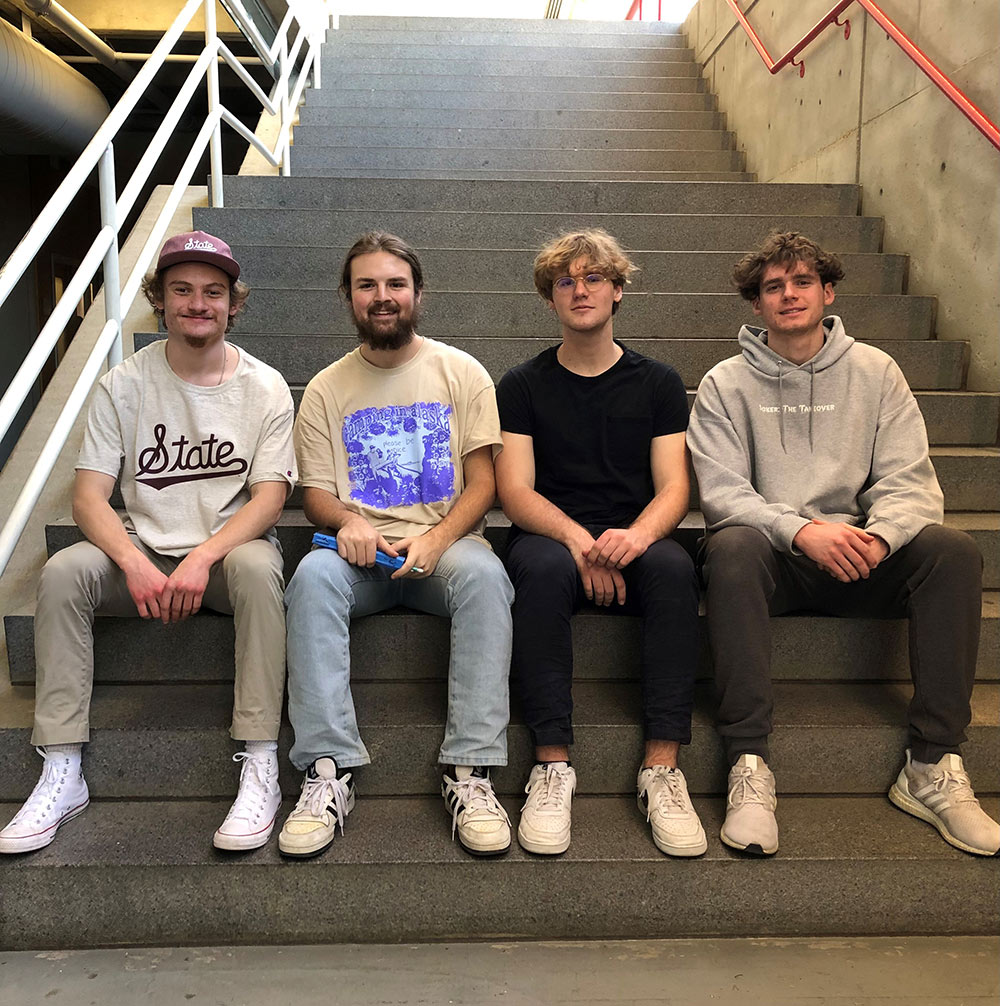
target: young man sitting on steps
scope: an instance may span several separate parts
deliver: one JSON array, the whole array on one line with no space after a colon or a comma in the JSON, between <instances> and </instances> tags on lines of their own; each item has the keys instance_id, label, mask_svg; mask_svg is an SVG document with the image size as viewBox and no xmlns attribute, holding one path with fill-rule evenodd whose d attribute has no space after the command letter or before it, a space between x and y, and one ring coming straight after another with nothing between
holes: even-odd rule
<instances>
[{"instance_id":1,"label":"young man sitting on steps","mask_svg":"<svg viewBox=\"0 0 1000 1006\"><path fill-rule=\"evenodd\" d=\"M252 850L268 841L279 805L277 747L284 683L284 627L282 560L272 530L295 480L292 397L280 374L226 341L225 336L249 294L227 243L197 230L167 239L143 290L166 327L166 337L127 358L99 381L91 403L73 490L73 517L87 539L55 554L42 569L35 619L36 694L33 742L46 762L40 779L25 805L0 834L0 853L26 852L49 845L60 826L86 809L90 798L81 765L82 745L90 739L89 711L94 672L93 615L138 616L176 624L204 607L235 615L235 695L231 735L246 742L237 799L212 840L220 850ZM119 472L127 519L124 525L109 503Z\"/></svg>"},{"instance_id":2,"label":"young man sitting on steps","mask_svg":"<svg viewBox=\"0 0 1000 1006\"><path fill-rule=\"evenodd\" d=\"M353 769L371 761L359 733L350 686L349 635L352 618L403 605L452 619L447 720L438 762L443 766L442 791L454 834L467 852L488 857L506 852L510 844L509 821L491 786L490 767L506 765L511 588L502 566L483 536L485 514L495 499L493 456L501 445L494 387L485 369L468 354L416 334L424 274L414 250L395 235L369 231L353 245L342 268L341 288L362 344L315 376L306 388L294 430L306 516L336 538L336 550L318 547L301 561L288 587L289 714L296 736L290 760L305 773L299 802L280 831L279 850L289 857L314 857L329 845L355 804ZM377 552L404 560L396 570L376 562Z\"/></svg>"},{"instance_id":3,"label":"young man sitting on steps","mask_svg":"<svg viewBox=\"0 0 1000 1006\"><path fill-rule=\"evenodd\" d=\"M685 443L688 409L685 388L673 368L642 356L613 339L613 318L634 267L613 237L599 229L562 235L545 246L535 259L534 284L559 321L562 342L507 373L497 389L505 449L496 461L500 500L513 525L506 563L515 587L512 681L534 744L536 764L529 777L517 836L522 848L537 854L559 854L569 847L576 774L571 764L573 658L570 620L584 602L642 617L643 635L641 662L644 752L637 779L638 803L660 851L687 858L707 851L706 837L677 764L680 745L689 743L698 645L698 584L691 557L670 535L687 512L689 496L688 458Z\"/></svg>"},{"instance_id":4,"label":"young man sitting on steps","mask_svg":"<svg viewBox=\"0 0 1000 1006\"><path fill-rule=\"evenodd\" d=\"M778 850L774 777L768 767L772 713L770 616L801 609L852 617L908 618L910 667L914 686L905 763L888 795L896 806L934 825L948 842L968 852L994 856L1000 847L1000 827L979 807L959 753L970 718L981 616L982 558L969 535L943 526L943 496L930 460L924 418L898 366L886 353L848 337L838 316L823 317L844 274L837 258L797 232L775 234L736 266L733 280L764 326L744 326L738 336L742 354L715 366L700 383L688 434L708 531L704 549L708 628L719 699L718 724L731 766L723 841L734 848L763 856Z\"/></svg>"}]
</instances>

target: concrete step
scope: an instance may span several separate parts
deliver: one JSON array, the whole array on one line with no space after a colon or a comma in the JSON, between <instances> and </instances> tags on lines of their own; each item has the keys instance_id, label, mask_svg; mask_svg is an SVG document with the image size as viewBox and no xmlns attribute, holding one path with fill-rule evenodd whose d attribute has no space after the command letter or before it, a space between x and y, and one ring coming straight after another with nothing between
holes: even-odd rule
<instances>
[{"instance_id":1,"label":"concrete step","mask_svg":"<svg viewBox=\"0 0 1000 1006\"><path fill-rule=\"evenodd\" d=\"M324 163L301 164L297 162L296 170L299 178L311 177L329 179L334 171L337 179L368 179L377 173L382 179L433 180L478 180L527 181L531 180L588 183L598 181L617 181L669 183L683 182L716 183L752 182L756 179L753 173L726 171L649 171L645 170L617 171L592 169L570 170L554 170L550 168L492 168L480 170L473 168L440 168L386 167L382 164L372 167L331 167Z\"/></svg>"},{"instance_id":2,"label":"concrete step","mask_svg":"<svg viewBox=\"0 0 1000 1006\"><path fill-rule=\"evenodd\" d=\"M384 126L376 124L349 126L317 124L303 124L295 129L294 142L297 153L305 148L372 147L431 148L445 153L457 149L472 148L478 151L494 149L564 149L574 151L605 150L682 152L731 151L734 145L732 135L720 129L668 129L590 128L568 125L564 128L496 128L448 126Z\"/></svg>"},{"instance_id":3,"label":"concrete step","mask_svg":"<svg viewBox=\"0 0 1000 1006\"><path fill-rule=\"evenodd\" d=\"M366 69L350 72L341 71L336 65L324 65L322 76L323 89L332 88L364 89L394 93L397 97L419 91L480 92L502 92L533 93L537 102L539 94L554 99L559 92L603 92L609 94L650 93L664 95L674 93L702 93L707 89L704 80L697 75L603 75L596 82L593 74L575 75L570 64L564 64L564 75L545 73L539 68L528 77L500 72L489 73L471 66L468 73L446 72L444 66L439 73L409 72L389 72L387 68L374 62Z\"/></svg>"},{"instance_id":4,"label":"concrete step","mask_svg":"<svg viewBox=\"0 0 1000 1006\"><path fill-rule=\"evenodd\" d=\"M396 64L422 65L472 64L492 67L503 63L509 65L547 63L561 67L571 63L588 72L593 64L613 64L637 69L641 66L672 75L683 65L680 75L688 75L686 67L696 65L693 50L682 46L653 46L633 47L627 40L603 38L601 45L595 45L590 39L580 38L573 40L541 40L536 35L528 45L497 38L492 44L478 44L453 40L443 45L422 39L403 37L368 40L332 32L322 51L323 68L343 67L345 63L373 65Z\"/></svg>"},{"instance_id":5,"label":"concrete step","mask_svg":"<svg viewBox=\"0 0 1000 1006\"><path fill-rule=\"evenodd\" d=\"M738 294L668 293L628 293L614 324L620 339L655 338L663 333L682 332L689 338L713 338L722 333L737 333L742 323L756 321ZM422 329L444 339L471 331L500 330L514 337L552 330L552 313L537 294L525 292L494 292L487 295L470 292L428 292L421 305ZM240 318L240 331L250 334L273 331L277 326L292 334L352 334L355 330L347 308L322 290L274 290L258 286ZM932 335L935 299L904 295L869 296L845 294L838 297L832 310L841 315L848 332L864 332L870 339L927 340Z\"/></svg>"},{"instance_id":6,"label":"concrete step","mask_svg":"<svg viewBox=\"0 0 1000 1006\"><path fill-rule=\"evenodd\" d=\"M884 797L781 798L781 849L768 860L745 859L720 843L721 800L694 801L710 839L708 853L696 861L673 860L658 853L632 797L578 797L574 804L573 842L566 854L552 861L524 853L515 845L501 860L473 862L450 839L450 823L440 798L381 800L363 796L330 849L317 859L292 862L279 858L275 840L256 852L228 857L211 849L211 836L228 809L228 801L166 802L97 802L62 830L53 846L29 856L11 857L6 868L4 946L10 950L120 945L195 945L402 942L436 940L588 939L701 936L848 936L927 932L993 935L998 925L994 863L946 846L929 826L896 810ZM505 802L515 825L520 800ZM0 806L4 820L17 808Z\"/></svg>"},{"instance_id":7,"label":"concrete step","mask_svg":"<svg viewBox=\"0 0 1000 1006\"><path fill-rule=\"evenodd\" d=\"M496 37L514 40L521 35L545 33L554 38L594 34L599 35L618 34L630 37L648 35L684 38L681 24L658 21L605 21L542 19L509 19L499 18L349 15L339 18L339 28L344 31L365 30L381 32L429 30L450 33L461 33L470 31L488 33Z\"/></svg>"},{"instance_id":8,"label":"concrete step","mask_svg":"<svg viewBox=\"0 0 1000 1006\"><path fill-rule=\"evenodd\" d=\"M307 173L319 170L325 175L339 174L341 168L366 168L371 176L386 169L472 171L488 176L495 171L535 171L544 173L575 171L579 178L592 178L594 172L678 171L693 172L744 172L744 155L738 150L673 150L643 149L618 150L602 148L565 149L559 146L510 148L502 146L489 148L372 146L360 146L296 146L291 154L295 173Z\"/></svg>"},{"instance_id":9,"label":"concrete step","mask_svg":"<svg viewBox=\"0 0 1000 1006\"><path fill-rule=\"evenodd\" d=\"M660 91L643 91L621 92L582 90L501 90L474 79L466 81L463 89L453 91L416 82L404 92L397 91L392 83L383 80L383 88L365 87L363 81L353 78L343 78L335 88L325 86L319 91L307 90L305 108L332 107L484 109L532 109L553 107L566 110L579 109L599 109L621 113L633 110L666 110L689 111L714 110L717 105L715 98L704 90L666 92Z\"/></svg>"},{"instance_id":10,"label":"concrete step","mask_svg":"<svg viewBox=\"0 0 1000 1006\"><path fill-rule=\"evenodd\" d=\"M276 330L268 336L243 334L237 329L233 334L233 341L258 358L280 370L290 384L305 384L321 369L358 345L356 336L288 335ZM968 348L966 343L951 341L866 340L893 356L913 389L958 390L964 378L964 361ZM695 387L711 366L734 355L739 350L734 338L643 339L626 336L622 325L624 338L630 347L647 356L673 364L688 387ZM441 339L477 357L497 381L511 367L528 359L555 342L555 338L512 338L497 329L493 334L475 338L461 337ZM149 333L136 333L136 348L159 336ZM438 337L439 333L426 329L427 333Z\"/></svg>"},{"instance_id":11,"label":"concrete step","mask_svg":"<svg viewBox=\"0 0 1000 1006\"><path fill-rule=\"evenodd\" d=\"M232 798L239 772L230 759L238 745L228 737L234 690L230 682L214 684L95 685L91 706L92 738L87 749L87 781L95 798L179 799ZM906 710L913 686L900 682L852 683L846 682L777 682L770 765L779 779L781 792L819 795L884 793L898 772L906 740ZM353 682L352 690L360 731L374 760L358 776L365 793L381 796L433 795L439 791L438 757L446 716L447 684L443 679ZM580 680L574 683L574 760L580 794L628 794L634 791L636 766L643 755L638 682ZM13 698L5 704L0 732L0 800L23 800L36 782L40 763L30 743L33 688L12 685ZM1000 774L1000 684L980 682L973 688L973 718L963 752L967 769L983 793L995 792ZM681 756L691 793L725 793L726 765L715 729L711 686L706 682L698 684L690 744ZM498 793L518 795L535 758L515 705L508 734L509 765L493 773ZM292 730L285 722L279 739L282 791L289 797L297 792L302 778L286 759Z\"/></svg>"},{"instance_id":12,"label":"concrete step","mask_svg":"<svg viewBox=\"0 0 1000 1006\"><path fill-rule=\"evenodd\" d=\"M95 678L98 683L153 684L231 681L233 677L233 624L231 618L206 613L184 623L166 626L156 622L100 617L95 624ZM906 620L841 619L806 614L772 619L773 656L771 669L775 680L829 681L847 679L857 682L909 680ZM400 680L445 677L449 650L448 620L401 608L373 617L358 620L351 629L352 677L358 681ZM634 679L637 674L641 628L637 619L587 608L573 620L575 671L577 679ZM33 606L4 617L12 683L22 685L34 684ZM996 680L1000 663L1000 597L995 590L984 593L977 677L981 681ZM299 557L308 547L312 529L292 522L296 515L287 511L278 532L286 550L286 578L290 578ZM50 551L79 539L77 528L57 526L48 531ZM703 644L699 678L710 681L712 675L707 646ZM961 515L948 515L946 524L962 527ZM992 556L995 569L997 551L994 516ZM396 641L406 640L401 651Z\"/></svg>"},{"instance_id":13,"label":"concrete step","mask_svg":"<svg viewBox=\"0 0 1000 1006\"><path fill-rule=\"evenodd\" d=\"M617 113L612 120L607 109L580 109L569 111L559 108L505 109L473 108L461 110L417 107L373 108L364 106L344 107L305 105L299 111L299 126L295 135L295 142L300 143L304 128L356 127L377 126L384 128L425 127L529 129L571 128L575 129L722 130L726 119L723 114L715 111L691 111L645 110Z\"/></svg>"},{"instance_id":14,"label":"concrete step","mask_svg":"<svg viewBox=\"0 0 1000 1006\"><path fill-rule=\"evenodd\" d=\"M353 75L399 76L426 79L438 76L460 77L511 78L520 90L522 82L529 77L564 79L579 71L588 78L588 89L600 89L605 79L641 81L649 80L655 82L653 87L640 86L627 88L631 90L664 90L656 85L662 81L700 78L701 67L688 56L669 60L636 58L616 59L600 54L589 58L574 48L555 58L536 58L534 50L506 48L501 52L494 51L478 57L463 58L459 51L454 57L449 52L420 57L372 54L358 55L323 50L321 67L324 79L329 74L338 80Z\"/></svg>"},{"instance_id":15,"label":"concrete step","mask_svg":"<svg viewBox=\"0 0 1000 1006\"><path fill-rule=\"evenodd\" d=\"M644 55L675 53L679 51L690 52L683 34L647 34L617 31L617 23L608 22L604 32L577 33L564 31L556 33L537 29L516 32L475 30L449 31L432 28L418 28L403 30L383 28L365 29L360 28L332 30L326 34L327 52L357 44L397 45L438 47L487 47L494 50L513 48L520 49L534 47L554 49L599 48L618 49L628 54L639 51Z\"/></svg>"},{"instance_id":16,"label":"concrete step","mask_svg":"<svg viewBox=\"0 0 1000 1006\"><path fill-rule=\"evenodd\" d=\"M252 214L229 208L195 208L195 226L225 235L233 248L259 244L275 249L281 247L301 248L306 242L320 246L350 246L360 233L373 228L391 230L414 244L422 252L428 248L536 247L553 235L569 229L597 226L607 228L625 247L637 249L719 251L753 247L772 229L804 231L830 250L838 252L879 252L883 227L881 218L778 213L732 215L724 213L657 213L559 212L476 212L379 209L353 210L261 209Z\"/></svg>"},{"instance_id":17,"label":"concrete step","mask_svg":"<svg viewBox=\"0 0 1000 1006\"><path fill-rule=\"evenodd\" d=\"M359 178L331 181L317 177L226 176L225 183L226 208L338 210L383 210L428 212L430 207L445 207L449 212L470 211L505 212L516 206L518 213L574 214L621 213L626 206L630 214L799 214L805 217L828 216L857 216L861 189L854 185L775 184L700 182L657 183L621 181L583 183L570 187L558 182L540 179L527 182L480 179L467 180ZM532 259L537 248L522 233L520 242L507 247L530 250ZM726 249L748 250L751 246L728 243ZM648 247L661 248L662 238ZM525 273L530 283L530 267Z\"/></svg>"},{"instance_id":18,"label":"concrete step","mask_svg":"<svg viewBox=\"0 0 1000 1006\"><path fill-rule=\"evenodd\" d=\"M534 292L533 271L534 249L512 250L484 249L430 249L419 252L429 297L443 291L472 291L487 292L515 291ZM264 246L248 245L235 249L246 280L253 288L335 291L339 280L339 267L349 247L287 248L279 254ZM731 271L741 252L672 252L638 251L629 254L641 271L633 275L627 292L731 293ZM847 277L837 285L837 294L901 294L907 267L907 256L868 253L845 253L841 258Z\"/></svg>"}]
</instances>

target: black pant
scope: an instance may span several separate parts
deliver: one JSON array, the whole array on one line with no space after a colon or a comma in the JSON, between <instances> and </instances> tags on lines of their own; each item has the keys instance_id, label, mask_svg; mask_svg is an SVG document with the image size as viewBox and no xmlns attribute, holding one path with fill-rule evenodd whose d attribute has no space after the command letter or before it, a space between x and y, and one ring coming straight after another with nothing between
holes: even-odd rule
<instances>
[{"instance_id":1,"label":"black pant","mask_svg":"<svg viewBox=\"0 0 1000 1006\"><path fill-rule=\"evenodd\" d=\"M573 662L570 618L586 601L580 576L570 552L561 543L543 536L521 533L511 541L505 562L514 588L512 682L535 746L564 745L573 743L571 687ZM626 584L626 605L613 604L606 610L642 616L641 674L644 738L690 743L693 689L698 653L698 584L693 562L682 546L669 538L656 542L622 571ZM596 538L605 529L587 527Z\"/></svg>"},{"instance_id":2,"label":"black pant","mask_svg":"<svg viewBox=\"0 0 1000 1006\"><path fill-rule=\"evenodd\" d=\"M940 526L929 526L875 569L869 578L843 584L821 570L809 558L776 551L762 533L747 527L729 527L709 535L703 551L707 596L707 618L719 706L718 725L731 765L745 752L768 758L767 738L772 729L771 646L770 617L802 609L849 617L909 618L909 654L914 693L909 709L910 748L916 761L936 762L946 753L958 751L971 716L970 699L974 679L981 618L982 557L969 535Z\"/></svg>"}]
</instances>

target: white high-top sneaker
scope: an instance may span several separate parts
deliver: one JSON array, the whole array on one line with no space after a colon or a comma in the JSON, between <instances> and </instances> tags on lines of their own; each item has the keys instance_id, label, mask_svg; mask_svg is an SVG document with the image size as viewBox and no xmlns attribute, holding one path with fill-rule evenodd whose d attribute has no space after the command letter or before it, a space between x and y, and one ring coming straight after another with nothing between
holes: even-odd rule
<instances>
[{"instance_id":1,"label":"white high-top sneaker","mask_svg":"<svg viewBox=\"0 0 1000 1006\"><path fill-rule=\"evenodd\" d=\"M36 748L44 760L42 773L32 793L13 819L0 833L0 853L20 853L40 849L51 843L60 826L83 812L89 804L89 790L77 762L62 752Z\"/></svg>"},{"instance_id":2,"label":"white high-top sneaker","mask_svg":"<svg viewBox=\"0 0 1000 1006\"><path fill-rule=\"evenodd\" d=\"M281 794L278 782L278 767L277 752L254 752L242 751L233 756L233 761L243 761L237 797L226 818L214 835L213 846L228 851L243 851L255 849L265 844L271 835L281 802Z\"/></svg>"}]
</instances>

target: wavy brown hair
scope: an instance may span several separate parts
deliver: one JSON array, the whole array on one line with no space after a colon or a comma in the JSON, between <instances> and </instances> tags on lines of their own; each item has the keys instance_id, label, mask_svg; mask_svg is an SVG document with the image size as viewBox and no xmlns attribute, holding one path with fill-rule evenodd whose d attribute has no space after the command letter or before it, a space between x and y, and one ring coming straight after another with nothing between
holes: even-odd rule
<instances>
[{"instance_id":1,"label":"wavy brown hair","mask_svg":"<svg viewBox=\"0 0 1000 1006\"><path fill-rule=\"evenodd\" d=\"M845 277L842 264L836 255L821 248L818 244L799 232L772 232L759 249L746 255L733 267L732 282L744 299L751 302L759 299L761 280L766 269L774 264L787 268L798 262L804 262L814 267L824 286L828 283L834 285Z\"/></svg>"},{"instance_id":2,"label":"wavy brown hair","mask_svg":"<svg viewBox=\"0 0 1000 1006\"><path fill-rule=\"evenodd\" d=\"M420 293L423 288L423 274L421 265L415 250L401 238L391 233L373 230L362 235L348 251L343 264L339 291L346 301L350 301L351 277L351 266L354 259L362 255L383 251L401 259L410 266L415 292Z\"/></svg>"}]
</instances>

